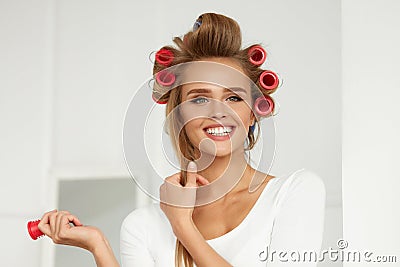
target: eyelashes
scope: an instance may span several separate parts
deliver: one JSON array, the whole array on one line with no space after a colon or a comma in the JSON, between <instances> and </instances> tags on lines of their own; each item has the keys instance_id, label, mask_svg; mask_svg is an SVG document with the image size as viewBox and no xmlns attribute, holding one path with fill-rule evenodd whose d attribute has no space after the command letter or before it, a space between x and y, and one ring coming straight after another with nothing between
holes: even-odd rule
<instances>
[{"instance_id":1,"label":"eyelashes","mask_svg":"<svg viewBox=\"0 0 400 267\"><path fill-rule=\"evenodd\" d=\"M191 103L198 104L202 104L208 102L208 99L205 97L195 97L194 99L190 100ZM244 100L241 97L237 96L231 96L226 99L231 100L233 101L231 102L240 102Z\"/></svg>"}]
</instances>

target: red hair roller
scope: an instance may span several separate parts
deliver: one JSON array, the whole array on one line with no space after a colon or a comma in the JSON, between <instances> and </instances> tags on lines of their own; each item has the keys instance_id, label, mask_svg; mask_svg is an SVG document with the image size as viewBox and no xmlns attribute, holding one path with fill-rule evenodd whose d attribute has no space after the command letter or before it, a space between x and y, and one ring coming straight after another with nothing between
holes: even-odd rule
<instances>
[{"instance_id":1,"label":"red hair roller","mask_svg":"<svg viewBox=\"0 0 400 267\"><path fill-rule=\"evenodd\" d=\"M35 220L37 221L29 221L27 225L28 230L30 237L34 240L42 236L44 236L44 234L39 230L38 225L40 222L40 220Z\"/></svg>"},{"instance_id":2,"label":"red hair roller","mask_svg":"<svg viewBox=\"0 0 400 267\"><path fill-rule=\"evenodd\" d=\"M160 64L168 67L172 62L174 58L174 54L169 50L164 48L162 49L161 49L156 53L155 58L156 62Z\"/></svg>"},{"instance_id":3,"label":"red hair roller","mask_svg":"<svg viewBox=\"0 0 400 267\"><path fill-rule=\"evenodd\" d=\"M261 74L259 78L259 82L262 87L267 90L273 90L277 88L279 84L279 79L277 74L271 71L267 70Z\"/></svg>"},{"instance_id":4,"label":"red hair roller","mask_svg":"<svg viewBox=\"0 0 400 267\"><path fill-rule=\"evenodd\" d=\"M257 113L261 116L265 116L272 112L274 108L274 103L272 99L269 96L265 95L257 98L254 104L254 108Z\"/></svg>"},{"instance_id":5,"label":"red hair roller","mask_svg":"<svg viewBox=\"0 0 400 267\"><path fill-rule=\"evenodd\" d=\"M176 79L175 75L171 72L166 70L162 70L156 74L156 79L157 83L163 86L168 86L172 85L175 81Z\"/></svg>"},{"instance_id":6,"label":"red hair roller","mask_svg":"<svg viewBox=\"0 0 400 267\"><path fill-rule=\"evenodd\" d=\"M249 60L251 63L257 66L259 66L263 64L265 62L267 55L266 51L260 45L256 45L252 47L251 47L248 52Z\"/></svg>"}]
</instances>

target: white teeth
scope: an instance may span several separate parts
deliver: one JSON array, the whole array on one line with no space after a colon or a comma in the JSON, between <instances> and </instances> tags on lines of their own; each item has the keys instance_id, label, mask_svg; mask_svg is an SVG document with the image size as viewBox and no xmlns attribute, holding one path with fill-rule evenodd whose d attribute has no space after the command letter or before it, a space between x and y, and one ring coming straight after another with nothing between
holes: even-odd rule
<instances>
[{"instance_id":1,"label":"white teeth","mask_svg":"<svg viewBox=\"0 0 400 267\"><path fill-rule=\"evenodd\" d=\"M207 133L217 136L223 136L228 135L231 131L232 133L233 128L231 127L218 127L214 128L209 128L205 131L207 131Z\"/></svg>"}]
</instances>

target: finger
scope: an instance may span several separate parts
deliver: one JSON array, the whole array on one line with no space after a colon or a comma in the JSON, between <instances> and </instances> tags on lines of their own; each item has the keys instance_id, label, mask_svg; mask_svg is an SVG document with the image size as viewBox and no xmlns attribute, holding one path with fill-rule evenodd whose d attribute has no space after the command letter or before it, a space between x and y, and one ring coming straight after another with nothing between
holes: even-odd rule
<instances>
[{"instance_id":1,"label":"finger","mask_svg":"<svg viewBox=\"0 0 400 267\"><path fill-rule=\"evenodd\" d=\"M50 215L56 212L57 212L56 208L55 210L48 212L45 213L42 217L38 225L39 230L46 235L49 236L51 235L51 231L49 223L50 219Z\"/></svg>"},{"instance_id":2,"label":"finger","mask_svg":"<svg viewBox=\"0 0 400 267\"><path fill-rule=\"evenodd\" d=\"M48 224L49 223L49 219L50 215L57 212L57 209L54 209L54 210L47 212L42 216L41 221L42 222L45 224Z\"/></svg>"},{"instance_id":3,"label":"finger","mask_svg":"<svg viewBox=\"0 0 400 267\"><path fill-rule=\"evenodd\" d=\"M82 225L77 217L69 213L66 213L61 215L60 217L59 224L59 228L58 237L62 239L67 238L66 231L74 227L69 224L72 223L76 226L82 226Z\"/></svg>"},{"instance_id":4,"label":"finger","mask_svg":"<svg viewBox=\"0 0 400 267\"><path fill-rule=\"evenodd\" d=\"M43 224L48 224L49 220L49 216L54 213L58 211L56 209L54 210L47 212L42 216L41 221Z\"/></svg>"},{"instance_id":5,"label":"finger","mask_svg":"<svg viewBox=\"0 0 400 267\"><path fill-rule=\"evenodd\" d=\"M195 203L197 186L185 187L181 186L177 186L167 182L160 185L160 200L163 204L168 205L183 207L193 207ZM160 204L161 210L166 206Z\"/></svg>"},{"instance_id":6,"label":"finger","mask_svg":"<svg viewBox=\"0 0 400 267\"><path fill-rule=\"evenodd\" d=\"M160 200L160 202L164 202L166 197L166 193L164 192L166 192L165 183L164 183L160 186L159 190Z\"/></svg>"},{"instance_id":7,"label":"finger","mask_svg":"<svg viewBox=\"0 0 400 267\"><path fill-rule=\"evenodd\" d=\"M55 234L56 230L56 220L58 212L56 212L51 214L50 213L49 220L49 224L51 233L50 236L51 237Z\"/></svg>"},{"instance_id":8,"label":"finger","mask_svg":"<svg viewBox=\"0 0 400 267\"><path fill-rule=\"evenodd\" d=\"M65 215L69 215L70 213L66 211L60 211L57 215L56 219L55 230L55 236L58 237L60 233L65 226L64 223L64 219ZM69 224L68 225L69 227Z\"/></svg>"},{"instance_id":9,"label":"finger","mask_svg":"<svg viewBox=\"0 0 400 267\"><path fill-rule=\"evenodd\" d=\"M82 225L77 217L71 214L67 211L63 211L65 212L60 212L57 217L57 228L56 232L53 237L53 241L58 244L70 244L69 242L74 238L71 234L73 233L68 231L72 228L74 227L69 223L77 224L77 226L81 226Z\"/></svg>"},{"instance_id":10,"label":"finger","mask_svg":"<svg viewBox=\"0 0 400 267\"><path fill-rule=\"evenodd\" d=\"M194 161L190 161L187 168L187 180L186 187L197 187L196 179L197 175L197 166L195 162Z\"/></svg>"},{"instance_id":11,"label":"finger","mask_svg":"<svg viewBox=\"0 0 400 267\"><path fill-rule=\"evenodd\" d=\"M83 226L83 225L77 217L73 215L70 215L68 219L76 226Z\"/></svg>"},{"instance_id":12,"label":"finger","mask_svg":"<svg viewBox=\"0 0 400 267\"><path fill-rule=\"evenodd\" d=\"M198 174L197 175L197 182L201 185L208 185L210 183L207 179L202 176Z\"/></svg>"}]
</instances>

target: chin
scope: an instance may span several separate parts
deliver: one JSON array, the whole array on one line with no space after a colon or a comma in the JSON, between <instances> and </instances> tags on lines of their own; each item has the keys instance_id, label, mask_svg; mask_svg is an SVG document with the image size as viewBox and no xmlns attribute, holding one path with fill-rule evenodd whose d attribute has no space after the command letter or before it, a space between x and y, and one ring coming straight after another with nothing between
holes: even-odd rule
<instances>
[{"instance_id":1,"label":"chin","mask_svg":"<svg viewBox=\"0 0 400 267\"><path fill-rule=\"evenodd\" d=\"M232 153L236 153L239 149L244 147L244 142L245 140L237 135L229 141L214 141L209 138L206 137L207 141L207 142L202 145L200 150L201 152L214 157L226 157L232 155ZM199 143L200 145L201 141L197 142L195 142L197 148L199 148ZM198 138L201 140L205 140L204 139L203 135L202 138Z\"/></svg>"},{"instance_id":2,"label":"chin","mask_svg":"<svg viewBox=\"0 0 400 267\"><path fill-rule=\"evenodd\" d=\"M205 153L212 156L219 157L225 157L232 156L232 153L236 151L237 151L237 149L233 149L233 151L231 147L217 147L217 149L216 151L212 149L204 149L200 151L203 153Z\"/></svg>"},{"instance_id":3,"label":"chin","mask_svg":"<svg viewBox=\"0 0 400 267\"><path fill-rule=\"evenodd\" d=\"M232 155L232 152L230 151L226 152L228 151L217 151L216 155L214 156L219 157L228 157Z\"/></svg>"}]
</instances>

